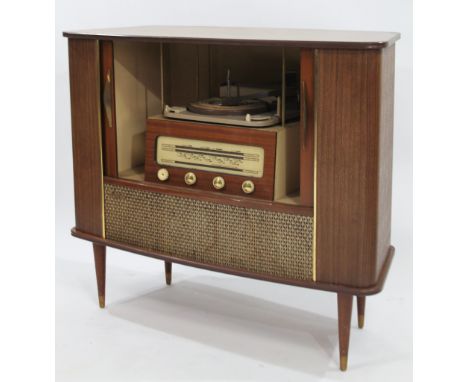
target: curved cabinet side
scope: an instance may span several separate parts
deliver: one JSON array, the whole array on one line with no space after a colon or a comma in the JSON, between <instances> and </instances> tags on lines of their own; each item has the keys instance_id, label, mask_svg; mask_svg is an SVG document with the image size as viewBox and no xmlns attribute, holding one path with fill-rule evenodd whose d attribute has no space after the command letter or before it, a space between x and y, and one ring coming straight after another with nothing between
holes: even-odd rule
<instances>
[{"instance_id":1,"label":"curved cabinet side","mask_svg":"<svg viewBox=\"0 0 468 382\"><path fill-rule=\"evenodd\" d=\"M367 287L376 283L390 246L391 175L392 170L393 103L394 46L379 50L319 50L316 56L316 133L317 138L316 209L316 237L317 281L359 287Z\"/></svg>"}]
</instances>

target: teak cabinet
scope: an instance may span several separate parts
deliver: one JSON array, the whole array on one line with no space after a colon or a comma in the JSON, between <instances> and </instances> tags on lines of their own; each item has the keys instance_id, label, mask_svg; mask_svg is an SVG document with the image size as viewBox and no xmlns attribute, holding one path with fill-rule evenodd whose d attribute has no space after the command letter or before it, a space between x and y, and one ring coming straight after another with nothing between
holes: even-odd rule
<instances>
[{"instance_id":1,"label":"teak cabinet","mask_svg":"<svg viewBox=\"0 0 468 382\"><path fill-rule=\"evenodd\" d=\"M359 328L363 327L366 296L381 292L394 252L390 241L395 42L399 33L234 28L141 27L63 33L69 40L69 58L76 222L72 235L93 242L100 307L105 306L105 267L107 246L163 260L167 284L171 284L172 262L236 275L337 293L340 369L346 370L353 298L357 298ZM159 183L148 174L145 181L144 165L152 148L145 143L151 116L162 114L165 104L182 104L211 96L226 68L232 68L247 81L277 78L284 92L287 73L297 75L300 86L300 117L295 126L285 122L268 133L250 134L258 141L276 150L276 164L269 163L269 177L276 176L275 193L266 187L262 197L210 190L206 181L204 187L184 187L183 182ZM229 127L205 126L208 136L222 141ZM279 184L280 173L296 188L294 193ZM163 128L169 133L177 128L169 123ZM247 130L232 130L248 139ZM261 184L272 185L270 177ZM290 134L286 140L280 134Z\"/></svg>"}]
</instances>

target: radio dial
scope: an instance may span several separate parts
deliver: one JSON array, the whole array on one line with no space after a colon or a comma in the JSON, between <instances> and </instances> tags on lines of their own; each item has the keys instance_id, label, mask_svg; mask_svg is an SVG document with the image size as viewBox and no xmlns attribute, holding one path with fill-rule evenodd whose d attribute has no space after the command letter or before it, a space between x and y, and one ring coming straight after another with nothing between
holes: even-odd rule
<instances>
[{"instance_id":1,"label":"radio dial","mask_svg":"<svg viewBox=\"0 0 468 382\"><path fill-rule=\"evenodd\" d=\"M190 186L195 184L197 180L197 179L196 175L192 172L187 172L184 177L184 180L186 184Z\"/></svg>"},{"instance_id":2,"label":"radio dial","mask_svg":"<svg viewBox=\"0 0 468 382\"><path fill-rule=\"evenodd\" d=\"M250 180L247 180L243 182L241 187L242 187L243 192L246 194L250 194L254 192L255 188L255 187L254 183Z\"/></svg>"},{"instance_id":3,"label":"radio dial","mask_svg":"<svg viewBox=\"0 0 468 382\"><path fill-rule=\"evenodd\" d=\"M225 183L224 178L220 176L215 176L217 177L213 178L213 182L212 183L214 188L218 190L220 190L224 188L225 187Z\"/></svg>"},{"instance_id":4,"label":"radio dial","mask_svg":"<svg viewBox=\"0 0 468 382\"><path fill-rule=\"evenodd\" d=\"M160 168L157 173L157 177L160 181L164 181L168 180L169 176L169 174L168 170L164 168Z\"/></svg>"}]
</instances>

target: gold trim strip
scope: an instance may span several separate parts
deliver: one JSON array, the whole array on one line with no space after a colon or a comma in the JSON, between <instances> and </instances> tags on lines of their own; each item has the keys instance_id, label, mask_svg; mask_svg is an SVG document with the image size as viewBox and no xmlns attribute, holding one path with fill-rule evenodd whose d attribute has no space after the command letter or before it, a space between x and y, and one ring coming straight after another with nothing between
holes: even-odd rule
<instances>
[{"instance_id":1,"label":"gold trim strip","mask_svg":"<svg viewBox=\"0 0 468 382\"><path fill-rule=\"evenodd\" d=\"M318 90L319 86L318 69L319 62L318 57L318 51L316 48L314 51L314 70L313 83L314 92L313 96L314 112L313 116L314 120L314 174L313 197L313 265L314 263L313 272L313 281L316 282L317 280L317 166L317 150L318 146L317 142L318 116Z\"/></svg>"},{"instance_id":2,"label":"gold trim strip","mask_svg":"<svg viewBox=\"0 0 468 382\"><path fill-rule=\"evenodd\" d=\"M98 122L99 145L100 165L101 169L100 173L101 187L101 206L102 228L102 236L105 240L106 236L105 213L104 198L104 169L103 162L104 164L103 155L103 147L102 122L102 116L101 93L101 73L100 50L100 45L99 40L96 40L96 64L98 77L97 86L96 84L97 89L98 97L97 96L99 113Z\"/></svg>"}]
</instances>

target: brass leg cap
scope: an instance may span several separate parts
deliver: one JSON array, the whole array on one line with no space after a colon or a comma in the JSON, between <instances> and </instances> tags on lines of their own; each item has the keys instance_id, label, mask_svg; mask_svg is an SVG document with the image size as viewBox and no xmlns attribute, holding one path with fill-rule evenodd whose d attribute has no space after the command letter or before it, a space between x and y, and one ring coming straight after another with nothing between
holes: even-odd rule
<instances>
[{"instance_id":1,"label":"brass leg cap","mask_svg":"<svg viewBox=\"0 0 468 382\"><path fill-rule=\"evenodd\" d=\"M361 330L364 326L364 317L366 316L362 315L358 315L358 326Z\"/></svg>"},{"instance_id":2,"label":"brass leg cap","mask_svg":"<svg viewBox=\"0 0 468 382\"><path fill-rule=\"evenodd\" d=\"M341 371L345 371L347 370L348 356L340 356L340 369Z\"/></svg>"},{"instance_id":3,"label":"brass leg cap","mask_svg":"<svg viewBox=\"0 0 468 382\"><path fill-rule=\"evenodd\" d=\"M99 296L99 304L100 308L105 308L105 297L103 296Z\"/></svg>"}]
</instances>

